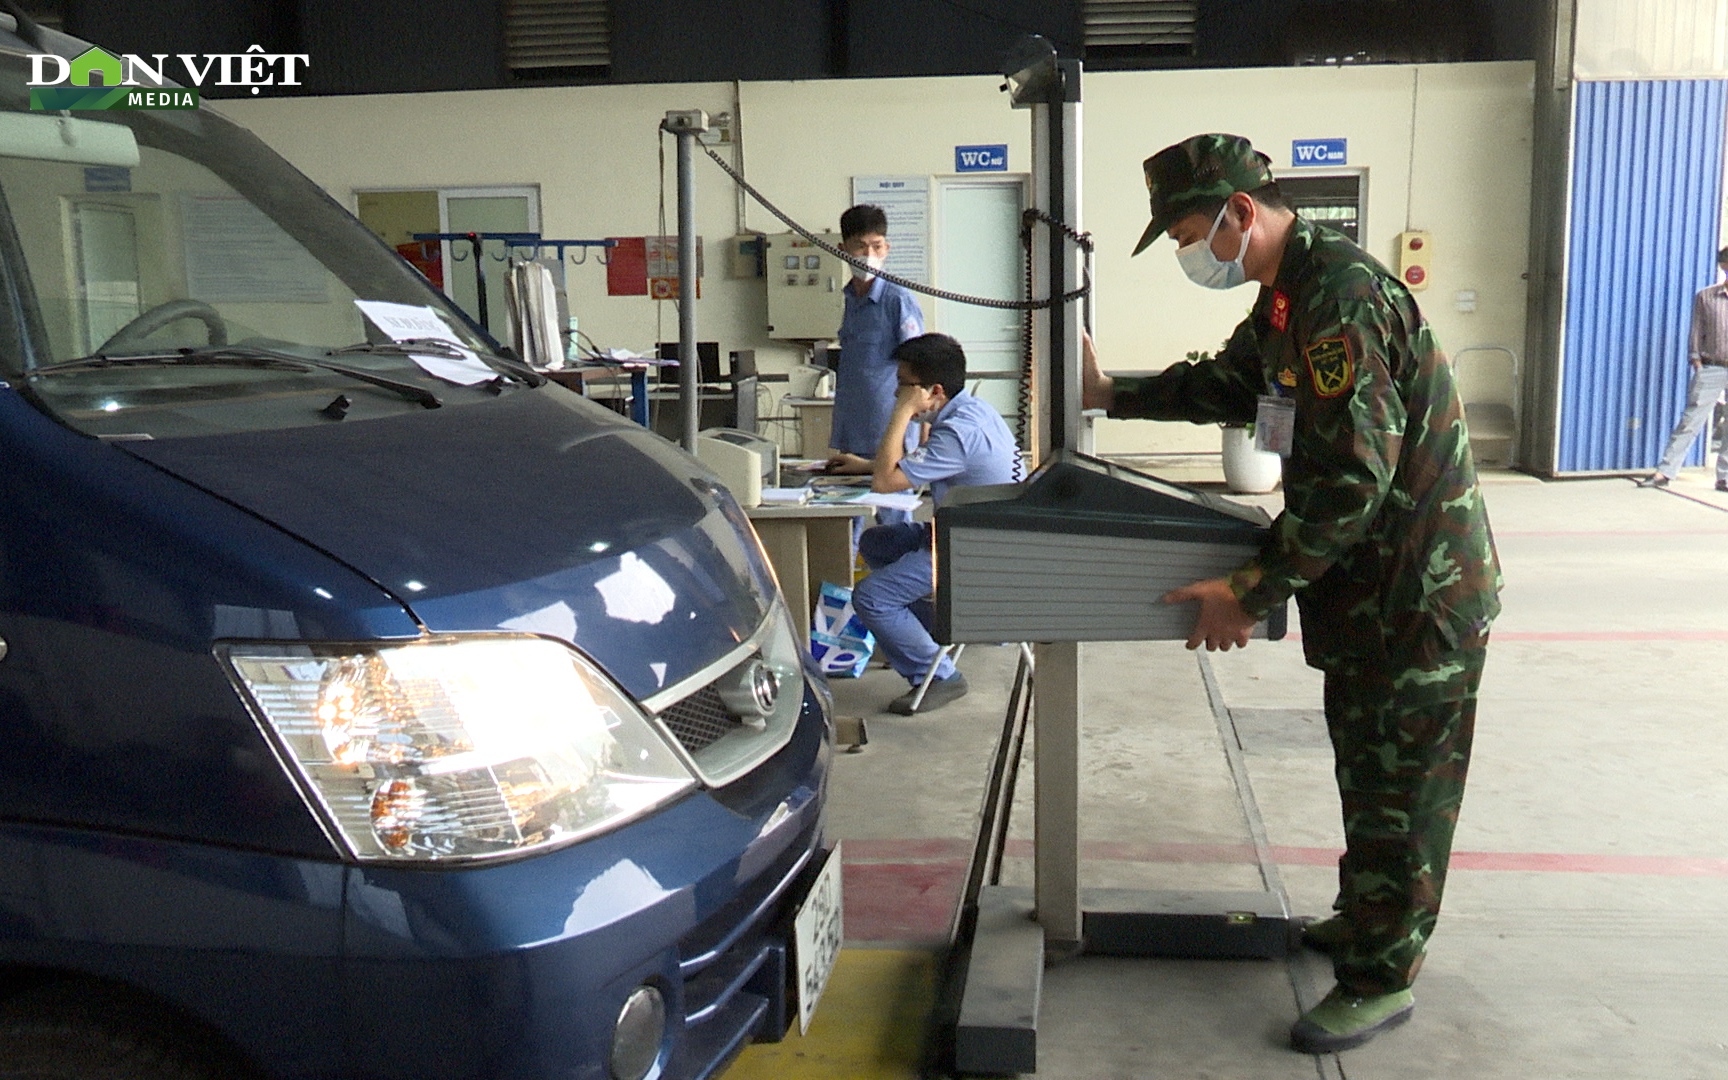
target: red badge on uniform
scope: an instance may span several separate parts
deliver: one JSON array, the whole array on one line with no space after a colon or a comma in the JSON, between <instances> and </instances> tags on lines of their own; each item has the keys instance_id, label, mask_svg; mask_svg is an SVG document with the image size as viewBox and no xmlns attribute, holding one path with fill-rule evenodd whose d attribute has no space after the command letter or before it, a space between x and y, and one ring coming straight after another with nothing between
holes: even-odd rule
<instances>
[{"instance_id":1,"label":"red badge on uniform","mask_svg":"<svg viewBox=\"0 0 1728 1080\"><path fill-rule=\"evenodd\" d=\"M1274 330L1282 332L1287 328L1289 314L1290 300L1282 291L1275 291L1273 295L1270 317L1270 323Z\"/></svg>"}]
</instances>

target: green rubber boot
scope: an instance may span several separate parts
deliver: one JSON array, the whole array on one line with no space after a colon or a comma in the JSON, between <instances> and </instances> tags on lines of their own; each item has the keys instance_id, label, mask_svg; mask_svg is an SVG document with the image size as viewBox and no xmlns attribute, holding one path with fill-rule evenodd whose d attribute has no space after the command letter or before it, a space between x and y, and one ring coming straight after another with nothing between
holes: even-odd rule
<instances>
[{"instance_id":1,"label":"green rubber boot","mask_svg":"<svg viewBox=\"0 0 1728 1080\"><path fill-rule=\"evenodd\" d=\"M1326 955L1336 955L1337 951L1347 942L1351 934L1351 927L1342 915L1335 915L1325 919L1312 921L1303 926L1301 933L1302 944Z\"/></svg>"},{"instance_id":2,"label":"green rubber boot","mask_svg":"<svg viewBox=\"0 0 1728 1080\"><path fill-rule=\"evenodd\" d=\"M1414 1009L1413 995L1409 989L1382 995L1360 996L1349 993L1335 986L1319 1004L1304 1014L1291 1028L1291 1044L1294 1049L1311 1054L1333 1053L1360 1046L1382 1032L1397 1026L1409 1019Z\"/></svg>"}]
</instances>

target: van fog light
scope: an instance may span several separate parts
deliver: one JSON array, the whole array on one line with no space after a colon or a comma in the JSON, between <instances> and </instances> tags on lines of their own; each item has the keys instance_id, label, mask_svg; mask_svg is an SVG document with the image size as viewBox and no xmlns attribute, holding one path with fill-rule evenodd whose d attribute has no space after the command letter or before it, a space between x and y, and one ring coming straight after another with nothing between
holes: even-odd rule
<instances>
[{"instance_id":1,"label":"van fog light","mask_svg":"<svg viewBox=\"0 0 1728 1080\"><path fill-rule=\"evenodd\" d=\"M617 1080L643 1080L658 1058L665 1031L666 1009L660 990L644 984L632 992L622 1008L615 1028L610 1061L612 1076Z\"/></svg>"}]
</instances>

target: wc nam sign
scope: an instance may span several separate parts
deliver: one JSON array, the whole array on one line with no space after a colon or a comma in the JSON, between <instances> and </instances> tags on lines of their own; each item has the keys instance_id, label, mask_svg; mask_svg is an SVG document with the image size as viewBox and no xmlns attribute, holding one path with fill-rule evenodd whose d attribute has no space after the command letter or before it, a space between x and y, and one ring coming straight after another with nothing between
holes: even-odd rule
<instances>
[{"instance_id":1,"label":"wc nam sign","mask_svg":"<svg viewBox=\"0 0 1728 1080\"><path fill-rule=\"evenodd\" d=\"M1343 138L1293 140L1291 161L1294 167L1317 166L1341 166L1347 164L1347 140Z\"/></svg>"},{"instance_id":2,"label":"wc nam sign","mask_svg":"<svg viewBox=\"0 0 1728 1080\"><path fill-rule=\"evenodd\" d=\"M1007 171L1007 144L991 144L987 145L955 146L955 172L960 173Z\"/></svg>"}]
</instances>

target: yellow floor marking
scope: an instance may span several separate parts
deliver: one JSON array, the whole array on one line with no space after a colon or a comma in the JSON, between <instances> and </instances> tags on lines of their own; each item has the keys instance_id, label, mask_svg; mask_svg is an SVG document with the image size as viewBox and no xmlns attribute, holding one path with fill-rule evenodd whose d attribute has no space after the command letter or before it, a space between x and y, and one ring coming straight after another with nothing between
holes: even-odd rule
<instances>
[{"instance_id":1,"label":"yellow floor marking","mask_svg":"<svg viewBox=\"0 0 1728 1080\"><path fill-rule=\"evenodd\" d=\"M912 1080L917 1077L933 1002L936 956L932 952L879 949L842 949L807 1034L800 1036L796 1020L782 1043L750 1045L723 1075L723 1080Z\"/></svg>"}]
</instances>

